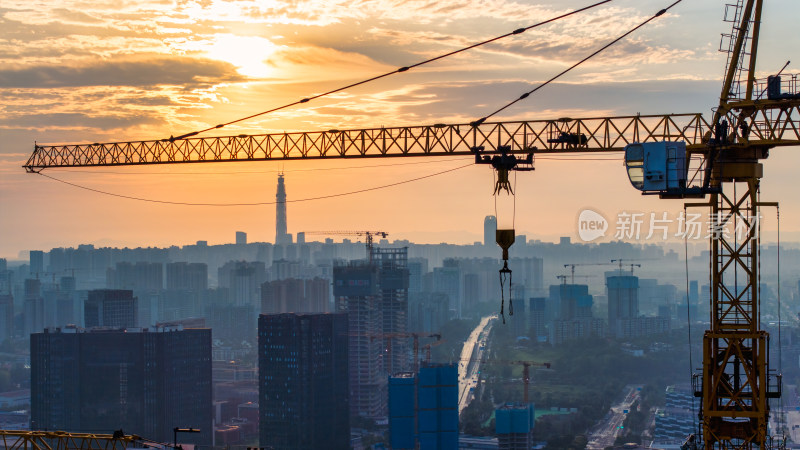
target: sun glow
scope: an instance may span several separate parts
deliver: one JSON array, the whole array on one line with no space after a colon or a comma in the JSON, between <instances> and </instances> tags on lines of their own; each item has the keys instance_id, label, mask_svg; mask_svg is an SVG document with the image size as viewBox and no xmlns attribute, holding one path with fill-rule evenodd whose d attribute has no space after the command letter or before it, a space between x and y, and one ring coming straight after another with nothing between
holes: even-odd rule
<instances>
[{"instance_id":1,"label":"sun glow","mask_svg":"<svg viewBox=\"0 0 800 450\"><path fill-rule=\"evenodd\" d=\"M274 75L274 68L265 63L280 47L268 39L255 36L241 36L230 34L218 34L211 39L200 43L197 49L214 59L228 62L236 66L239 73L245 76L255 78L266 78Z\"/></svg>"}]
</instances>

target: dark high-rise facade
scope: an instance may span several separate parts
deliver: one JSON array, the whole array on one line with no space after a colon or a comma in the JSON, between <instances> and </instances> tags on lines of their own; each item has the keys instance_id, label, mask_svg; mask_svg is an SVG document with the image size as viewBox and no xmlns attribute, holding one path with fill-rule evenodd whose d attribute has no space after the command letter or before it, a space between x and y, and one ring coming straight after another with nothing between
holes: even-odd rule
<instances>
[{"instance_id":1,"label":"dark high-rise facade","mask_svg":"<svg viewBox=\"0 0 800 450\"><path fill-rule=\"evenodd\" d=\"M115 289L128 289L140 291L156 292L163 289L163 264L159 262L155 263L147 262L118 262L113 269L109 268L106 272L106 283L107 287Z\"/></svg>"},{"instance_id":2,"label":"dark high-rise facade","mask_svg":"<svg viewBox=\"0 0 800 450\"><path fill-rule=\"evenodd\" d=\"M84 323L87 328L96 327L132 328L137 326L137 319L138 311L137 298L133 296L133 291L127 290L102 289L89 291L87 299L84 306Z\"/></svg>"},{"instance_id":3,"label":"dark high-rise facade","mask_svg":"<svg viewBox=\"0 0 800 450\"><path fill-rule=\"evenodd\" d=\"M408 301L409 273L407 265L407 258L408 248L403 248L372 248L372 263L378 267L378 278L380 293L380 299L379 308L381 312L382 327L381 332L386 336L394 334L399 336L408 332ZM387 349L391 349L385 361L385 370L389 375L410 370L408 356L409 347L408 337L384 337L384 344Z\"/></svg>"},{"instance_id":4,"label":"dark high-rise facade","mask_svg":"<svg viewBox=\"0 0 800 450\"><path fill-rule=\"evenodd\" d=\"M284 176L281 172L278 177L278 180L276 196L276 230L275 245L281 245L290 244L292 240L290 235L287 232L287 226L286 191L284 181Z\"/></svg>"},{"instance_id":5,"label":"dark high-rise facade","mask_svg":"<svg viewBox=\"0 0 800 450\"><path fill-rule=\"evenodd\" d=\"M0 341L13 338L14 334L14 307L13 296L10 294L4 294L0 291Z\"/></svg>"},{"instance_id":6,"label":"dark high-rise facade","mask_svg":"<svg viewBox=\"0 0 800 450\"><path fill-rule=\"evenodd\" d=\"M291 312L302 313L320 313L329 311L330 281L322 278L307 279L287 278L264 283L261 287L261 313L266 314L274 314Z\"/></svg>"},{"instance_id":7,"label":"dark high-rise facade","mask_svg":"<svg viewBox=\"0 0 800 450\"><path fill-rule=\"evenodd\" d=\"M350 404L352 414L372 419L382 419L386 417L387 397L387 377L383 364L384 347L381 339L374 339L382 333L383 317L380 308L379 272L376 266L363 262L356 261L334 267L334 294L337 312L346 312L349 326L349 342Z\"/></svg>"},{"instance_id":8,"label":"dark high-rise facade","mask_svg":"<svg viewBox=\"0 0 800 450\"><path fill-rule=\"evenodd\" d=\"M203 263L173 262L166 264L166 285L168 290L192 291L197 292L206 290L208 287L208 264Z\"/></svg>"},{"instance_id":9,"label":"dark high-rise facade","mask_svg":"<svg viewBox=\"0 0 800 450\"><path fill-rule=\"evenodd\" d=\"M400 373L389 378L389 414L390 444L392 449L449 450L458 450L459 419L458 414L458 364L432 365L420 368L419 373Z\"/></svg>"},{"instance_id":10,"label":"dark high-rise facade","mask_svg":"<svg viewBox=\"0 0 800 450\"><path fill-rule=\"evenodd\" d=\"M350 449L348 354L348 323L346 314L289 314L259 315L259 378L260 446L284 449Z\"/></svg>"},{"instance_id":11,"label":"dark high-rise facade","mask_svg":"<svg viewBox=\"0 0 800 450\"><path fill-rule=\"evenodd\" d=\"M211 370L211 331L207 329L189 329L169 328L134 330L86 330L78 328L51 329L31 335L31 429L36 430L66 430L76 432L109 432L120 429L162 442L172 442L174 427L200 428L201 433L181 435L182 442L211 445L212 409Z\"/></svg>"}]
</instances>

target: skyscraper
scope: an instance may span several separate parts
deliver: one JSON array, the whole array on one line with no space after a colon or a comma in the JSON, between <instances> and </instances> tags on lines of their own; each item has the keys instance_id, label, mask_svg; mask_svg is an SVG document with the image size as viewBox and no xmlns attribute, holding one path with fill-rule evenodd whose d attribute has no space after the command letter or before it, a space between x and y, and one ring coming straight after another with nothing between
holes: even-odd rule
<instances>
[{"instance_id":1,"label":"skyscraper","mask_svg":"<svg viewBox=\"0 0 800 450\"><path fill-rule=\"evenodd\" d=\"M484 223L484 246L492 246L496 245L497 218L493 215L485 216Z\"/></svg>"},{"instance_id":2,"label":"skyscraper","mask_svg":"<svg viewBox=\"0 0 800 450\"><path fill-rule=\"evenodd\" d=\"M37 279L26 279L24 283L24 334L28 335L32 333L41 332L44 327L45 318L44 309L44 299L41 294L41 282Z\"/></svg>"},{"instance_id":3,"label":"skyscraper","mask_svg":"<svg viewBox=\"0 0 800 450\"><path fill-rule=\"evenodd\" d=\"M35 276L44 272L44 252L39 250L31 250L29 253L30 273Z\"/></svg>"},{"instance_id":4,"label":"skyscraper","mask_svg":"<svg viewBox=\"0 0 800 450\"><path fill-rule=\"evenodd\" d=\"M278 176L278 180L276 196L276 230L275 245L283 245L290 244L292 240L291 236L287 232L287 218L286 199L287 199L284 181L284 176L282 172Z\"/></svg>"},{"instance_id":5,"label":"skyscraper","mask_svg":"<svg viewBox=\"0 0 800 450\"><path fill-rule=\"evenodd\" d=\"M88 296L84 308L84 323L87 328L94 327L132 328L137 326L138 311L137 298L133 296L133 291L129 290L121 290L103 289L89 291Z\"/></svg>"},{"instance_id":6,"label":"skyscraper","mask_svg":"<svg viewBox=\"0 0 800 450\"><path fill-rule=\"evenodd\" d=\"M96 433L100 430L130 430L159 442L172 442L174 427L200 428L201 433L181 436L184 442L205 445L211 445L212 403L211 372L211 330L170 328L122 330L90 330L69 327L61 329L53 328L31 335L31 430L61 430Z\"/></svg>"},{"instance_id":7,"label":"skyscraper","mask_svg":"<svg viewBox=\"0 0 800 450\"><path fill-rule=\"evenodd\" d=\"M383 341L374 337L381 334L382 326L382 316L380 308L380 293L378 279L378 268L363 261L354 261L349 263L334 266L334 294L337 312L347 312L349 327L349 344L350 400L351 414L373 419L385 419L387 401L387 376L383 369Z\"/></svg>"},{"instance_id":8,"label":"skyscraper","mask_svg":"<svg viewBox=\"0 0 800 450\"><path fill-rule=\"evenodd\" d=\"M260 300L260 287L266 280L266 272L265 263L258 261L253 262L239 261L231 261L226 263L218 269L218 277L219 287L230 288L230 298L232 303L239 306L244 305L256 306Z\"/></svg>"},{"instance_id":9,"label":"skyscraper","mask_svg":"<svg viewBox=\"0 0 800 450\"><path fill-rule=\"evenodd\" d=\"M13 296L10 294L4 294L0 292L0 341L13 338L14 334L14 311Z\"/></svg>"},{"instance_id":10,"label":"skyscraper","mask_svg":"<svg viewBox=\"0 0 800 450\"><path fill-rule=\"evenodd\" d=\"M290 314L259 315L259 408L260 446L285 449L346 449L350 448L348 353L348 322L346 314Z\"/></svg>"},{"instance_id":11,"label":"skyscraper","mask_svg":"<svg viewBox=\"0 0 800 450\"><path fill-rule=\"evenodd\" d=\"M274 314L291 312L300 313L320 313L329 311L330 281L322 278L302 279L290 278L263 283L261 287L261 314Z\"/></svg>"},{"instance_id":12,"label":"skyscraper","mask_svg":"<svg viewBox=\"0 0 800 450\"><path fill-rule=\"evenodd\" d=\"M208 287L208 265L203 263L173 262L166 264L166 285L168 290L192 291L197 292L206 290Z\"/></svg>"},{"instance_id":13,"label":"skyscraper","mask_svg":"<svg viewBox=\"0 0 800 450\"><path fill-rule=\"evenodd\" d=\"M630 275L618 275L607 277L608 319L609 331L611 335L617 335L621 332L618 329L618 321L621 319L631 319L639 317L639 301L638 297L639 291L638 277Z\"/></svg>"},{"instance_id":14,"label":"skyscraper","mask_svg":"<svg viewBox=\"0 0 800 450\"><path fill-rule=\"evenodd\" d=\"M382 318L382 330L383 335L394 334L402 334L408 332L408 301L409 273L407 265L408 248L404 248L372 249L372 261L378 268L378 281L380 288L380 307ZM385 362L385 370L389 375L409 370L408 351L408 338L384 337L385 348L392 350Z\"/></svg>"}]
</instances>

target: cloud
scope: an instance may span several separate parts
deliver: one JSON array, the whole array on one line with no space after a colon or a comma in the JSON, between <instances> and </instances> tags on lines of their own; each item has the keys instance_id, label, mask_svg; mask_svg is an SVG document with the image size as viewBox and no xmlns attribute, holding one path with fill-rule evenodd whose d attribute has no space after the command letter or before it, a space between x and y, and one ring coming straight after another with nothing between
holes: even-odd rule
<instances>
[{"instance_id":1,"label":"cloud","mask_svg":"<svg viewBox=\"0 0 800 450\"><path fill-rule=\"evenodd\" d=\"M109 112L100 114L78 113L49 113L31 114L0 118L0 127L30 128L41 127L44 123L49 128L76 128L80 127L106 129L117 129L141 125L159 123L156 118L143 115L120 115Z\"/></svg>"},{"instance_id":2,"label":"cloud","mask_svg":"<svg viewBox=\"0 0 800 450\"><path fill-rule=\"evenodd\" d=\"M180 85L192 87L204 86L224 82L244 81L231 64L212 60L186 57L172 57L160 55L138 55L134 57L122 57L111 60L89 61L82 65L67 66L45 65L11 68L5 67L0 70L0 88L52 88L86 86L141 86Z\"/></svg>"}]
</instances>

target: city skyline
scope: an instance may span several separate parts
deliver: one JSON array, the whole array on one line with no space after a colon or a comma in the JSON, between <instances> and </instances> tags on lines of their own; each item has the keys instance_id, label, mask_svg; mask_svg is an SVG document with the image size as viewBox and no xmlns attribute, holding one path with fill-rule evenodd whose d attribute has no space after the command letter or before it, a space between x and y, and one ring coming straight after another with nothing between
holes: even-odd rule
<instances>
[{"instance_id":1,"label":"city skyline","mask_svg":"<svg viewBox=\"0 0 800 450\"><path fill-rule=\"evenodd\" d=\"M315 2L261 5L244 2L180 2L174 7L144 2L122 7L97 3L90 7L67 1L34 10L21 1L9 1L2 12L0 90L4 98L0 154L0 257L15 258L20 251L92 243L98 245L135 246L227 242L234 231L246 231L254 242L270 242L275 227L273 205L254 207L211 207L166 205L107 196L25 173L20 168L35 142L92 142L168 137L226 121L412 63L586 4L575 0L553 4L503 1L488 7L458 2L436 8L420 2L400 6L376 0L350 5ZM386 229L392 238L431 243L481 241L483 217L494 214L492 170L470 164L471 158L455 157L251 163L44 171L49 176L92 189L146 199L196 203L272 202L276 173L285 172L290 190L290 233L318 229ZM620 1L472 53L423 68L223 131L227 134L470 122L556 73L666 5L655 1ZM701 5L682 4L596 60L497 117L506 120L708 111L717 104L725 55L716 51L720 34L731 30L722 20L723 2L708 2ZM578 213L589 207L611 219L625 211L676 215L683 207L681 201L661 202L642 196L630 186L618 155L593 158L538 157L535 172L518 176L516 228L520 234L549 241L576 234ZM787 32L800 7L787 0L765 3L757 76L762 77L777 72L800 44L800 37ZM782 202L782 241L800 241L800 218L793 189L793 168L800 162L791 149L776 149L765 163L762 199ZM454 170L400 186L318 201L298 201L383 186ZM774 213L766 211L765 238L774 240Z\"/></svg>"}]
</instances>

